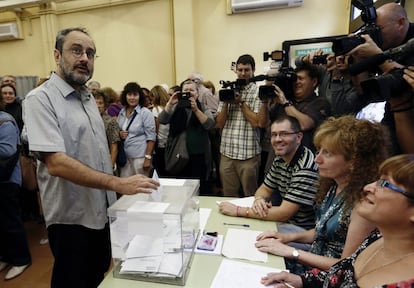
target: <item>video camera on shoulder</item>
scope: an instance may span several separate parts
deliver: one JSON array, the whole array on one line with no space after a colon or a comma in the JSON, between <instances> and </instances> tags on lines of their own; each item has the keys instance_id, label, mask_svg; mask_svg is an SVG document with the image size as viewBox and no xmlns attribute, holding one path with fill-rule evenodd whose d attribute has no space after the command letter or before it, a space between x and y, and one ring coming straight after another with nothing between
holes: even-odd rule
<instances>
[{"instance_id":1,"label":"video camera on shoulder","mask_svg":"<svg viewBox=\"0 0 414 288\"><path fill-rule=\"evenodd\" d=\"M222 85L222 89L219 90L219 97L220 101L226 102L230 102L235 100L237 94L241 93L240 92L247 83L248 85L248 81L244 79L238 79L235 81L228 81L220 80L220 84Z\"/></svg>"},{"instance_id":2,"label":"video camera on shoulder","mask_svg":"<svg viewBox=\"0 0 414 288\"><path fill-rule=\"evenodd\" d=\"M276 74L268 75L259 75L254 78L264 78L259 80L266 80L272 82L280 88L285 94L289 98L293 97L293 86L297 78L296 74L293 68L289 67L283 67L281 63L285 62L286 52L283 50L277 50L270 52L264 52L263 57L264 61L271 59L272 61L270 67L274 66L279 67ZM276 98L274 85L260 85L259 88L259 98L262 100ZM280 63L280 65L275 65L275 63Z\"/></svg>"},{"instance_id":3,"label":"video camera on shoulder","mask_svg":"<svg viewBox=\"0 0 414 288\"><path fill-rule=\"evenodd\" d=\"M181 107L187 108L191 108L191 104L190 99L191 95L190 92L179 92L178 95L178 106Z\"/></svg>"},{"instance_id":4,"label":"video camera on shoulder","mask_svg":"<svg viewBox=\"0 0 414 288\"><path fill-rule=\"evenodd\" d=\"M361 10L361 18L365 24L361 28L359 33L354 36L348 36L336 38L333 42L332 49L335 55L342 55L347 53L359 45L364 43L366 41L360 36L363 34L368 34L379 47L382 45L382 40L381 31L380 27L375 24L376 18L377 18L376 9L373 4L373 0L352 0L352 4L357 8Z\"/></svg>"},{"instance_id":5,"label":"video camera on shoulder","mask_svg":"<svg viewBox=\"0 0 414 288\"><path fill-rule=\"evenodd\" d=\"M283 91L285 95L288 99L292 99L293 95L293 88L294 84L297 79L297 76L293 68L289 67L281 67L276 75L271 76L267 75L264 76L265 80L273 82L272 84L276 85ZM259 98L262 100L275 98L275 87L272 85L261 85L259 88Z\"/></svg>"}]
</instances>

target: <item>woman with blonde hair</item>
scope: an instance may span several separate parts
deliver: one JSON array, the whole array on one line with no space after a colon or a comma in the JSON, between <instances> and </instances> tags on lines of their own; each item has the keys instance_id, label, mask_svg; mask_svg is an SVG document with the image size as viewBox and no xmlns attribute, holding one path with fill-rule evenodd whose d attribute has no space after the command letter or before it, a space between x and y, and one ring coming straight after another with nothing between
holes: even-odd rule
<instances>
[{"instance_id":1,"label":"woman with blonde hair","mask_svg":"<svg viewBox=\"0 0 414 288\"><path fill-rule=\"evenodd\" d=\"M341 259L350 256L375 227L356 213L355 209L363 195L363 186L377 179L379 165L387 156L388 139L387 134L380 123L373 123L367 120L358 120L351 116L344 116L339 118L330 118L320 125L314 136L314 145L319 150L314 161L318 164L319 174L319 187L316 197L316 225L314 229L297 233L285 234L274 232L265 232L258 236L258 241L256 245L261 251L268 252L285 257L288 268L294 273L298 274L311 267L327 270L335 263ZM302 251L285 244L291 242L312 243L310 251Z\"/></svg>"}]
</instances>

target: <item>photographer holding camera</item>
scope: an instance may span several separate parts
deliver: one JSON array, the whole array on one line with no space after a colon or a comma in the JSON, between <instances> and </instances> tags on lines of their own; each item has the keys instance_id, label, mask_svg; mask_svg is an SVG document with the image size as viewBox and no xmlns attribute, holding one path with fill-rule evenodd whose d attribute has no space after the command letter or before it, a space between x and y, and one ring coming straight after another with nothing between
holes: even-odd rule
<instances>
[{"instance_id":1,"label":"photographer holding camera","mask_svg":"<svg viewBox=\"0 0 414 288\"><path fill-rule=\"evenodd\" d=\"M186 133L185 141L189 157L189 161L185 166L182 171L172 174L170 170L169 176L174 176L184 178L194 178L200 180L200 195L207 195L212 193L207 180L209 173L209 169L211 161L211 154L208 130L214 127L214 118L210 111L198 100L199 94L197 83L190 79L185 79L180 85L181 91L173 94L167 103L164 110L159 114L158 119L161 124L170 124L168 141L172 141L173 138L177 137L182 133Z\"/></svg>"},{"instance_id":2,"label":"photographer holding camera","mask_svg":"<svg viewBox=\"0 0 414 288\"><path fill-rule=\"evenodd\" d=\"M377 17L374 23L380 28L382 39L382 45L378 46L369 35L365 34L359 36L366 40L348 53L353 57L355 64L374 56L381 54L387 49L394 48L406 43L414 37L414 23L410 23L407 17L407 13L402 6L395 3L388 3L376 9L376 13ZM404 92L396 92L396 89L389 89L391 95L384 97L387 102L385 108L385 113L383 123L390 128L393 144L393 153L397 154L404 153L414 153L414 148L411 137L414 133L413 93L404 87L397 87ZM408 64L412 65L413 56L397 61L388 60L377 66L384 75L389 75ZM370 77L368 72L364 72L352 78L361 96L366 92L361 89L361 84ZM394 77L398 80L403 77L398 75ZM401 81L402 85L405 81Z\"/></svg>"},{"instance_id":3,"label":"photographer holding camera","mask_svg":"<svg viewBox=\"0 0 414 288\"><path fill-rule=\"evenodd\" d=\"M283 90L275 84L276 105L270 109L276 109L277 116L282 112L299 120L301 130L304 134L302 144L315 152L315 148L313 144L313 135L315 130L323 120L331 114L330 109L330 105L326 98L322 97L316 95L315 90L318 86L318 73L316 67L311 64L303 63L302 65L297 67L295 71L297 78L293 86L293 95L292 99L288 99Z\"/></svg>"},{"instance_id":4,"label":"photographer holding camera","mask_svg":"<svg viewBox=\"0 0 414 288\"><path fill-rule=\"evenodd\" d=\"M335 53L324 54L322 50L318 48L318 50L301 57L297 57L295 60L296 67L304 64L302 63L308 63L313 65L318 69L320 83L318 89L318 95L327 99L330 103L332 115L336 117L351 114L355 114L361 110L366 105L366 101L360 97L357 93L348 70L349 66L349 55L343 55L335 56Z\"/></svg>"},{"instance_id":5,"label":"photographer holding camera","mask_svg":"<svg viewBox=\"0 0 414 288\"><path fill-rule=\"evenodd\" d=\"M260 161L261 146L260 145L260 133L259 128L263 128L269 125L267 104L267 100L261 102L258 96L258 89L257 84L247 81L253 77L255 69L255 59L250 55L246 54L239 57L236 63L236 70L237 78L247 83L241 86L239 91L235 92L235 97L224 102L222 97L220 102L216 119L216 127L222 129L222 135L220 149L221 156L220 163L220 173L223 186L223 192L224 196L229 196L238 197L241 184L244 196L253 196L257 188L258 172Z\"/></svg>"}]
</instances>

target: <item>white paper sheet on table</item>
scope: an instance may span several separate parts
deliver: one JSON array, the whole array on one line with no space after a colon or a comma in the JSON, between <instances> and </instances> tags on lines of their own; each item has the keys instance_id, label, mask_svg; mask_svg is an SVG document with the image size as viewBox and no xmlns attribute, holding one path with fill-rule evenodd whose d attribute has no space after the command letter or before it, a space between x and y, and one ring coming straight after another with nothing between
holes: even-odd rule
<instances>
[{"instance_id":1,"label":"white paper sheet on table","mask_svg":"<svg viewBox=\"0 0 414 288\"><path fill-rule=\"evenodd\" d=\"M250 197L239 198L230 200L218 201L217 200L217 204L219 204L222 202L229 202L235 205L245 207L252 207L253 204L255 199L254 196L250 196Z\"/></svg>"},{"instance_id":2,"label":"white paper sheet on table","mask_svg":"<svg viewBox=\"0 0 414 288\"><path fill-rule=\"evenodd\" d=\"M233 228L227 230L227 232L223 246L222 251L223 255L229 258L233 258L244 259L252 261L267 262L268 258L267 253L262 252L258 250L255 246L256 238L262 231L256 231L241 229L231 229Z\"/></svg>"},{"instance_id":3,"label":"white paper sheet on table","mask_svg":"<svg viewBox=\"0 0 414 288\"><path fill-rule=\"evenodd\" d=\"M199 211L199 224L200 234L202 234L204 232L206 224L209 218L212 209L208 208L200 208Z\"/></svg>"},{"instance_id":4,"label":"white paper sheet on table","mask_svg":"<svg viewBox=\"0 0 414 288\"><path fill-rule=\"evenodd\" d=\"M240 262L232 260L223 259L218 271L212 283L211 288L220 288L224 287L229 288L259 288L268 287L261 284L260 282L261 278L272 272L278 272L282 271L279 269Z\"/></svg>"}]
</instances>

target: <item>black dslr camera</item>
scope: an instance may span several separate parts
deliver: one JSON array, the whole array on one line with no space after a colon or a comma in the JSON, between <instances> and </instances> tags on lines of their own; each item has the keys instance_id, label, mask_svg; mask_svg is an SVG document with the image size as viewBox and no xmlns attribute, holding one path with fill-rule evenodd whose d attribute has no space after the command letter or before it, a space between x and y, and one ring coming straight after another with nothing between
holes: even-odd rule
<instances>
[{"instance_id":1,"label":"black dslr camera","mask_svg":"<svg viewBox=\"0 0 414 288\"><path fill-rule=\"evenodd\" d=\"M178 107L191 108L191 104L190 100L191 94L188 92L179 92L178 95Z\"/></svg>"},{"instance_id":2,"label":"black dslr camera","mask_svg":"<svg viewBox=\"0 0 414 288\"><path fill-rule=\"evenodd\" d=\"M313 59L312 60L312 64L318 65L321 64L327 64L327 58L328 54L324 54L320 55L314 55Z\"/></svg>"},{"instance_id":3,"label":"black dslr camera","mask_svg":"<svg viewBox=\"0 0 414 288\"><path fill-rule=\"evenodd\" d=\"M389 72L367 80L360 83L363 90L363 96L366 98L367 102L379 102L386 101L393 97L401 95L404 91L408 91L412 88L403 77L404 73L404 68L395 68ZM383 63L385 59L391 59L398 62L406 67L414 65L414 37L406 43L397 47L385 51L381 54L379 54L367 59L365 64L360 66L361 70L371 68L371 64L375 66ZM358 64L363 64L363 61Z\"/></svg>"},{"instance_id":4,"label":"black dslr camera","mask_svg":"<svg viewBox=\"0 0 414 288\"><path fill-rule=\"evenodd\" d=\"M382 41L381 30L375 23L377 17L376 10L373 4L373 0L352 0L352 4L357 8L361 10L361 19L363 20L364 24L357 35L348 37L348 36L338 38L333 41L332 50L336 55L342 55L347 53L353 49L357 46L365 42L365 41L360 35L364 34L368 34L379 47L382 45Z\"/></svg>"},{"instance_id":5,"label":"black dslr camera","mask_svg":"<svg viewBox=\"0 0 414 288\"><path fill-rule=\"evenodd\" d=\"M403 91L410 88L409 84L405 80L403 77L404 72L404 68L397 68L386 74L378 76L379 77L369 79L365 81L361 82L361 87L363 91L363 96L369 103L386 101L395 96L401 95Z\"/></svg>"}]
</instances>

